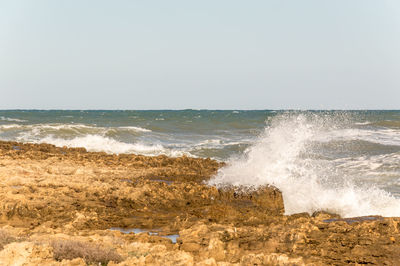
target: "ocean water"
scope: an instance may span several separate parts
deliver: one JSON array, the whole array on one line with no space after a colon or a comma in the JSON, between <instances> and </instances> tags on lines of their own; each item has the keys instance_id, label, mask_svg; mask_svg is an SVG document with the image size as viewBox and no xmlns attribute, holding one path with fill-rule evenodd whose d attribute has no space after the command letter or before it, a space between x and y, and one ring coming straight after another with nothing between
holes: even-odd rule
<instances>
[{"instance_id":1,"label":"ocean water","mask_svg":"<svg viewBox=\"0 0 400 266\"><path fill-rule=\"evenodd\" d=\"M90 151L104 151L108 153L132 153L150 155L208 157L228 163L208 183L220 187L234 185L240 186L244 189L252 189L268 184L278 187L283 193L286 214L323 210L335 212L345 217L369 215L400 216L400 111L234 111L190 110L172 111L19 111L0 111L0 139L36 143L50 143L57 146L84 147Z\"/></svg>"}]
</instances>

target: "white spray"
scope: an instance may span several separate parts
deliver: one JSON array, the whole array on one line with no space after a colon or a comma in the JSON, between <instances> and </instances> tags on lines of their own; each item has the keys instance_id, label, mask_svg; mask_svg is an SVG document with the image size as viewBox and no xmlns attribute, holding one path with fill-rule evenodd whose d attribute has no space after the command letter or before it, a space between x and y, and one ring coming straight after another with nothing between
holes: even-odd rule
<instances>
[{"instance_id":1,"label":"white spray","mask_svg":"<svg viewBox=\"0 0 400 266\"><path fill-rule=\"evenodd\" d=\"M273 185L282 191L286 214L305 212L312 213L319 210L323 210L337 213L344 217L368 215L400 216L400 201L384 191L375 187L354 185L351 177L347 176L336 167L332 160L312 156L314 147L313 141L323 138L339 128L338 124L343 124L344 117L327 116L309 113L278 115L270 121L270 126L266 127L264 134L260 136L257 142L247 150L242 157L231 159L226 167L222 168L217 175L208 184L220 187L231 185L252 188L265 185Z\"/></svg>"}]
</instances>

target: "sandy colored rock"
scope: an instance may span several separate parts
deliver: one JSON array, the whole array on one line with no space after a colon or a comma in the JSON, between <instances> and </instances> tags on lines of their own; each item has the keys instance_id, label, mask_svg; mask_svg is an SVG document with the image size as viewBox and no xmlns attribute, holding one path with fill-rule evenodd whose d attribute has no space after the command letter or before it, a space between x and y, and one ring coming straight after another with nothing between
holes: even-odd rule
<instances>
[{"instance_id":1,"label":"sandy colored rock","mask_svg":"<svg viewBox=\"0 0 400 266\"><path fill-rule=\"evenodd\" d=\"M149 157L137 155L111 155L103 153L90 153L83 149L58 148L47 144L24 144L13 142L0 142L0 228L0 265L84 265L89 258L106 260L109 265L330 265L364 264L395 265L400 261L400 219L375 216L348 218L344 219L334 214L319 212L313 214L303 213L286 216L281 192L273 187L267 186L254 191L244 191L240 188L219 189L204 184L224 164L208 159L182 157L172 158L164 156ZM67 259L56 259L51 241L62 241L89 248L81 254L75 250L76 258ZM109 257L99 255L99 251L107 253Z\"/></svg>"},{"instance_id":2,"label":"sandy colored rock","mask_svg":"<svg viewBox=\"0 0 400 266\"><path fill-rule=\"evenodd\" d=\"M215 237L210 239L208 249L209 253L208 253L210 258L211 257L215 259L217 261L224 261L226 256L225 255L226 251L225 250L225 246L224 244L219 238Z\"/></svg>"},{"instance_id":3,"label":"sandy colored rock","mask_svg":"<svg viewBox=\"0 0 400 266\"><path fill-rule=\"evenodd\" d=\"M51 247L44 245L40 245L30 242L15 242L7 245L0 253L0 262L4 265L54 265L55 261L53 260L53 256Z\"/></svg>"},{"instance_id":4,"label":"sandy colored rock","mask_svg":"<svg viewBox=\"0 0 400 266\"><path fill-rule=\"evenodd\" d=\"M216 266L218 265L215 259L213 258L208 258L210 259L206 259L200 262L196 263L196 266Z\"/></svg>"}]
</instances>

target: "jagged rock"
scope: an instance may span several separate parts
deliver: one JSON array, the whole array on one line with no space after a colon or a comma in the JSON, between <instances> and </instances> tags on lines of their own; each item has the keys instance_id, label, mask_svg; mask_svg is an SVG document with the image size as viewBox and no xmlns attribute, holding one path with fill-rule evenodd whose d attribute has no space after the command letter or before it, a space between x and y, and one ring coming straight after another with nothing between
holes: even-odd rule
<instances>
[{"instance_id":1,"label":"jagged rock","mask_svg":"<svg viewBox=\"0 0 400 266\"><path fill-rule=\"evenodd\" d=\"M110 155L103 153L90 153L83 149L58 148L47 144L27 144L0 141L0 223L13 236L0 238L0 264L84 265L86 258L80 257L71 260L55 261L50 243L54 238L91 243L120 254L121 261L109 262L109 265L237 265L250 264L281 265L378 264L396 265L400 260L400 219L375 216L346 218L324 212L294 214L285 216L281 191L269 186L249 191L242 188L219 189L204 184L223 164L212 160L186 157L174 158L163 156L149 157L137 155Z\"/></svg>"}]
</instances>

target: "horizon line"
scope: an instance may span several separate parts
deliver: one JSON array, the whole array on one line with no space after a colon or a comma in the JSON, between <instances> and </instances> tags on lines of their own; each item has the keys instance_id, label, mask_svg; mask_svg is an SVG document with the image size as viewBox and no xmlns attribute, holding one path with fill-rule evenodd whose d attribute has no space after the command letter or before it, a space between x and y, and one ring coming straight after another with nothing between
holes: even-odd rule
<instances>
[{"instance_id":1,"label":"horizon line","mask_svg":"<svg viewBox=\"0 0 400 266\"><path fill-rule=\"evenodd\" d=\"M32 108L24 109L18 108L16 109L0 109L0 111L400 111L400 109L344 109L340 108L324 109L316 109L312 108L308 109L298 108L291 108L269 109L218 109L198 108L194 108L172 109L100 109L55 109L51 108L47 109L40 109Z\"/></svg>"}]
</instances>

